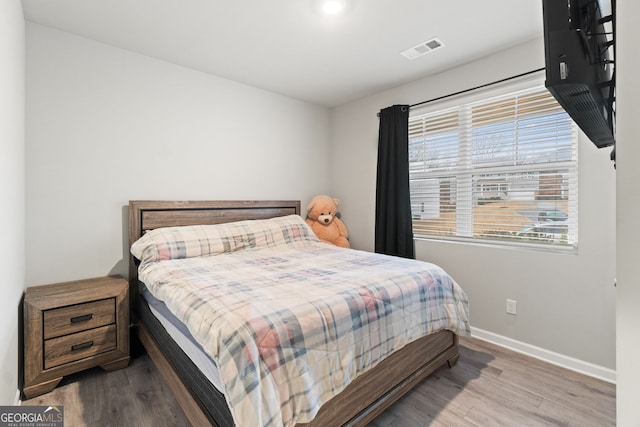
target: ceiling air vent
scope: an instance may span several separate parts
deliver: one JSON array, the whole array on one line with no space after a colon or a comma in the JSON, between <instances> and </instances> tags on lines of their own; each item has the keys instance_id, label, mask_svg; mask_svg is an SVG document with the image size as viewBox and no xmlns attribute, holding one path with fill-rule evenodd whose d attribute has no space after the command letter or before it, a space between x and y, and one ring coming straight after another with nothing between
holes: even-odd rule
<instances>
[{"instance_id":1,"label":"ceiling air vent","mask_svg":"<svg viewBox=\"0 0 640 427\"><path fill-rule=\"evenodd\" d=\"M421 43L411 48L407 49L400 53L407 58L411 60L415 59L432 51L439 48L445 45L437 38L433 38L429 40Z\"/></svg>"}]
</instances>

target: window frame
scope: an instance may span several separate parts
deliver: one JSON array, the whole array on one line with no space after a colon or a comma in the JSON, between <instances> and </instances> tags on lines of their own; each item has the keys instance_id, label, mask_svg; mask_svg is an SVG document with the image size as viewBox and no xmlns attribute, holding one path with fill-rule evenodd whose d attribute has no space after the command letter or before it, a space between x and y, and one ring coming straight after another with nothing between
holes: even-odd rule
<instances>
[{"instance_id":1,"label":"window frame","mask_svg":"<svg viewBox=\"0 0 640 427\"><path fill-rule=\"evenodd\" d=\"M492 246L519 248L549 252L577 253L579 240L578 235L578 127L558 105L564 121L568 120L570 128L570 152L568 160L560 162L541 163L511 168L514 172L521 168L521 174L534 173L542 174L545 170L551 175L554 170L557 176L567 176L567 211L566 215L567 231L559 240L557 234L551 232L547 238L551 241L546 241L543 232L535 228L536 222L531 222L532 230L537 230L533 241L526 240L528 237L518 238L508 237L504 239L496 235L480 238L474 236L474 208L477 204L476 195L473 190L475 174L477 180L492 173L498 178L502 174L507 178L509 168L473 167L470 163L473 156L470 152L472 138L467 134L457 142L458 151L467 151L462 157L463 165L451 168L451 181L461 177L469 181L464 185L457 184L456 196L449 194L449 198L455 198L455 220L454 235L424 233L424 230L416 232L416 219L412 220L414 228L414 240L429 240ZM428 115L437 113L445 115L464 106L468 108L483 101L521 93L544 87L544 72L539 72L532 75L503 82L466 93L451 96L410 109L409 126L418 117L423 118ZM430 185L441 185L447 173L443 173L423 174L425 182L431 177L440 180ZM459 188L469 188L471 192L464 197L460 195ZM465 129L468 134L473 129L473 124L468 127L453 126L458 130ZM499 190L501 185L497 182L487 182L486 188L493 186ZM410 171L410 182L416 186L415 172ZM410 192L413 208L415 195L413 188ZM409 162L412 155L410 135ZM442 199L442 193L438 196L438 204ZM544 117L535 113L534 117ZM481 183L477 187L481 187L485 184ZM457 160L462 156L456 155Z\"/></svg>"}]
</instances>

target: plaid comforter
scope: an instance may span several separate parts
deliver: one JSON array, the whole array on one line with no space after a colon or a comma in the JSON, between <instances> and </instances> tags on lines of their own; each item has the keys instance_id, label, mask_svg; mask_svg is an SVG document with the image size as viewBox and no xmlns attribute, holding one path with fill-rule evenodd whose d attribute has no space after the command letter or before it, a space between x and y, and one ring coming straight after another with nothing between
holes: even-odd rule
<instances>
[{"instance_id":1,"label":"plaid comforter","mask_svg":"<svg viewBox=\"0 0 640 427\"><path fill-rule=\"evenodd\" d=\"M237 426L288 426L311 421L322 405L342 390L356 377L374 366L391 353L418 338L445 328L463 336L469 332L467 299L460 287L440 268L432 264L337 247L320 242L300 217L292 216L273 220L244 222L221 226L205 226L192 232L191 227L152 231L133 245L132 254L142 260L138 275L153 295L164 302L177 318L184 322L194 337L218 364L225 387L224 393Z\"/></svg>"}]
</instances>

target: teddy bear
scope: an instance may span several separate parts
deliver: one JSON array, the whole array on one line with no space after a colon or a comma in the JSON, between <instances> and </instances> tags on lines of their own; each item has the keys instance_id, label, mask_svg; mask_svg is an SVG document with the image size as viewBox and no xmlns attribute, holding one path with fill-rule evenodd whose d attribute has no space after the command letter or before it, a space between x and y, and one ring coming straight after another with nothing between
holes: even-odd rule
<instances>
[{"instance_id":1,"label":"teddy bear","mask_svg":"<svg viewBox=\"0 0 640 427\"><path fill-rule=\"evenodd\" d=\"M336 216L340 201L327 195L318 195L312 199L307 208L307 214L306 221L320 240L345 248L349 248L348 233L347 229L341 219Z\"/></svg>"}]
</instances>

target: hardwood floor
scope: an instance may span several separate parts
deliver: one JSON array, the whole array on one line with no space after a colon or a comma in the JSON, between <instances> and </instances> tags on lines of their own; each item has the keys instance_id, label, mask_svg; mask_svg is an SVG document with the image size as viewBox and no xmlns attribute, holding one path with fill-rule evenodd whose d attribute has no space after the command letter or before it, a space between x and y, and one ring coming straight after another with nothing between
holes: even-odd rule
<instances>
[{"instance_id":1,"label":"hardwood floor","mask_svg":"<svg viewBox=\"0 0 640 427\"><path fill-rule=\"evenodd\" d=\"M58 387L51 392L22 402L22 405L64 406L65 427L144 427L148 426L163 427L189 426L188 421L159 375L149 357L145 355L131 360L130 365L125 369L109 372L96 368L64 378Z\"/></svg>"},{"instance_id":2,"label":"hardwood floor","mask_svg":"<svg viewBox=\"0 0 640 427\"><path fill-rule=\"evenodd\" d=\"M592 426L596 427L615 426L615 385L570 371L480 340L471 338L462 338L460 361L451 369L442 367L410 393L378 417L371 427L448 426Z\"/></svg>"},{"instance_id":3,"label":"hardwood floor","mask_svg":"<svg viewBox=\"0 0 640 427\"><path fill-rule=\"evenodd\" d=\"M369 427L476 426L537 426L552 425L575 426L615 426L615 386L502 348L473 338L462 338L461 342L461 355L457 365L450 369L444 366L376 419ZM187 426L188 422L146 355L133 360L127 369L108 373L97 369L66 378L53 392L25 401L22 405L64 405L66 426L155 426Z\"/></svg>"}]
</instances>

